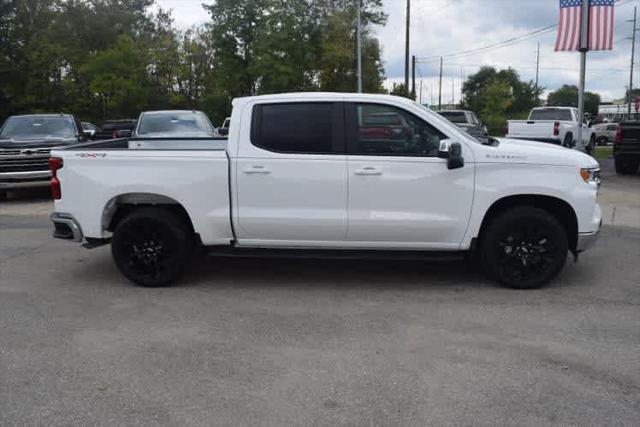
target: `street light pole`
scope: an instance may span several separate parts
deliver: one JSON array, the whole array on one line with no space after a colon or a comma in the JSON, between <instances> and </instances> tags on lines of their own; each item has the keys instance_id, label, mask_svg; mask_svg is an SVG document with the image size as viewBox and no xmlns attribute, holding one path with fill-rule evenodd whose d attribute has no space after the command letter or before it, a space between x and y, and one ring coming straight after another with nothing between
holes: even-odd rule
<instances>
[{"instance_id":1,"label":"street light pole","mask_svg":"<svg viewBox=\"0 0 640 427\"><path fill-rule=\"evenodd\" d=\"M357 4L357 89L358 93L362 93L362 62L361 55L362 57L361 34L361 0L356 0Z\"/></svg>"},{"instance_id":2,"label":"street light pole","mask_svg":"<svg viewBox=\"0 0 640 427\"><path fill-rule=\"evenodd\" d=\"M409 93L409 40L410 18L410 0L406 0L406 22L405 45L405 76L404 83L405 93L408 97Z\"/></svg>"},{"instance_id":3,"label":"street light pole","mask_svg":"<svg viewBox=\"0 0 640 427\"><path fill-rule=\"evenodd\" d=\"M630 76L627 101L628 101L627 114L627 119L630 119L631 111L632 96L633 82L634 56L635 50L636 28L636 17L637 7L634 6L633 30L632 41L631 57L630 70Z\"/></svg>"}]
</instances>

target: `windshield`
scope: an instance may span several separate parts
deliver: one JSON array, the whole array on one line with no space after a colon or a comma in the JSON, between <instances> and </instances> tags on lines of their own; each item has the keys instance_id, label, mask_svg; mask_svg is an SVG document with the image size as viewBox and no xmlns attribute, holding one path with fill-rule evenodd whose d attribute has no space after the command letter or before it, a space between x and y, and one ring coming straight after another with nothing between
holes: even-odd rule
<instances>
[{"instance_id":1,"label":"windshield","mask_svg":"<svg viewBox=\"0 0 640 427\"><path fill-rule=\"evenodd\" d=\"M194 136L213 136L213 130L208 120L204 114L199 112L165 112L159 113L143 114L137 134L141 135L160 134L166 135L181 136L187 135Z\"/></svg>"},{"instance_id":2,"label":"windshield","mask_svg":"<svg viewBox=\"0 0 640 427\"><path fill-rule=\"evenodd\" d=\"M15 116L7 119L0 133L0 137L6 138L17 139L54 138L74 138L77 134L73 123L68 117L60 116Z\"/></svg>"},{"instance_id":3,"label":"windshield","mask_svg":"<svg viewBox=\"0 0 640 427\"><path fill-rule=\"evenodd\" d=\"M439 114L444 117L450 121L454 123L467 123L466 117L464 112L440 112Z\"/></svg>"},{"instance_id":4,"label":"windshield","mask_svg":"<svg viewBox=\"0 0 640 427\"><path fill-rule=\"evenodd\" d=\"M571 110L567 109L553 108L546 108L544 109L536 109L532 111L530 115L529 120L553 120L568 121L572 121Z\"/></svg>"}]
</instances>

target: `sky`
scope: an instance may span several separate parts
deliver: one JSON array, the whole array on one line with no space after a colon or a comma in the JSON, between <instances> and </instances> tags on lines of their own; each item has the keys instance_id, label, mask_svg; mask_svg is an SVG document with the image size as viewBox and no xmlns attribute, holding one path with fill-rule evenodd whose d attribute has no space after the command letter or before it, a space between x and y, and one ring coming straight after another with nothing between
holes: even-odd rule
<instances>
[{"instance_id":1,"label":"sky","mask_svg":"<svg viewBox=\"0 0 640 427\"><path fill-rule=\"evenodd\" d=\"M443 67L442 103L459 102L462 77L475 73L481 65L491 65L499 69L511 66L518 71L523 80L535 80L537 43L540 47L539 83L547 93L567 84L577 85L579 80L579 54L575 52L553 52L556 28L503 47L451 58L446 56L463 51L473 50L504 41L558 23L558 0L411 0L410 53L418 58L416 70L416 90L419 94L422 80L422 103L437 103L438 91L439 56L445 56ZM622 98L629 83L632 23L634 6L640 6L640 0L619 0L615 7L614 48L610 51L595 51L587 54L586 90L599 93L604 101ZM386 25L373 28L382 45L382 53L387 79L384 86L390 88L393 82L404 82L404 56L406 0L382 0L388 19ZM206 22L208 17L201 5L212 0L155 0L161 8L173 10L173 17L178 28L186 28ZM634 87L640 87L639 66L635 66Z\"/></svg>"}]
</instances>

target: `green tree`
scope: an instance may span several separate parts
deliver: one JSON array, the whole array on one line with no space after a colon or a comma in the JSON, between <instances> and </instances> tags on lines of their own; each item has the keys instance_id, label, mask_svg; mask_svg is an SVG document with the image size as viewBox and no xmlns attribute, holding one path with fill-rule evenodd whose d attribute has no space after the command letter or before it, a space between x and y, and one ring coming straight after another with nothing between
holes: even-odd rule
<instances>
[{"instance_id":1,"label":"green tree","mask_svg":"<svg viewBox=\"0 0 640 427\"><path fill-rule=\"evenodd\" d=\"M136 46L132 39L126 36L121 36L113 48L107 49L92 56L89 61L83 68L83 73L88 81L91 91L99 97L103 103L105 116L118 117L136 117L140 112L148 107L148 100L150 93L150 84L146 70L146 59L143 52Z\"/></svg>"},{"instance_id":2,"label":"green tree","mask_svg":"<svg viewBox=\"0 0 640 427\"><path fill-rule=\"evenodd\" d=\"M547 105L552 106L561 106L578 107L578 87L574 85L564 85L556 91L549 93L547 101ZM584 105L584 112L596 117L598 113L598 108L601 101L600 97L598 94L591 92L585 92Z\"/></svg>"}]
</instances>

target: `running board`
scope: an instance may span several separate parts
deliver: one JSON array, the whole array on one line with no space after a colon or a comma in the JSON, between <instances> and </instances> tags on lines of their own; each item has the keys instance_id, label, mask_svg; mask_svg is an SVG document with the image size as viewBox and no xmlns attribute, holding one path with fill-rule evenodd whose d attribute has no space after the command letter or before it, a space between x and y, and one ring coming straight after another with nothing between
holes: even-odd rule
<instances>
[{"instance_id":1,"label":"running board","mask_svg":"<svg viewBox=\"0 0 640 427\"><path fill-rule=\"evenodd\" d=\"M321 258L328 259L369 259L402 260L443 261L453 261L462 260L467 252L463 251L438 251L394 250L361 250L339 249L301 249L297 248L293 249L286 248L245 248L226 246L211 246L205 248L206 255L220 257L270 258L282 258L315 259Z\"/></svg>"}]
</instances>

